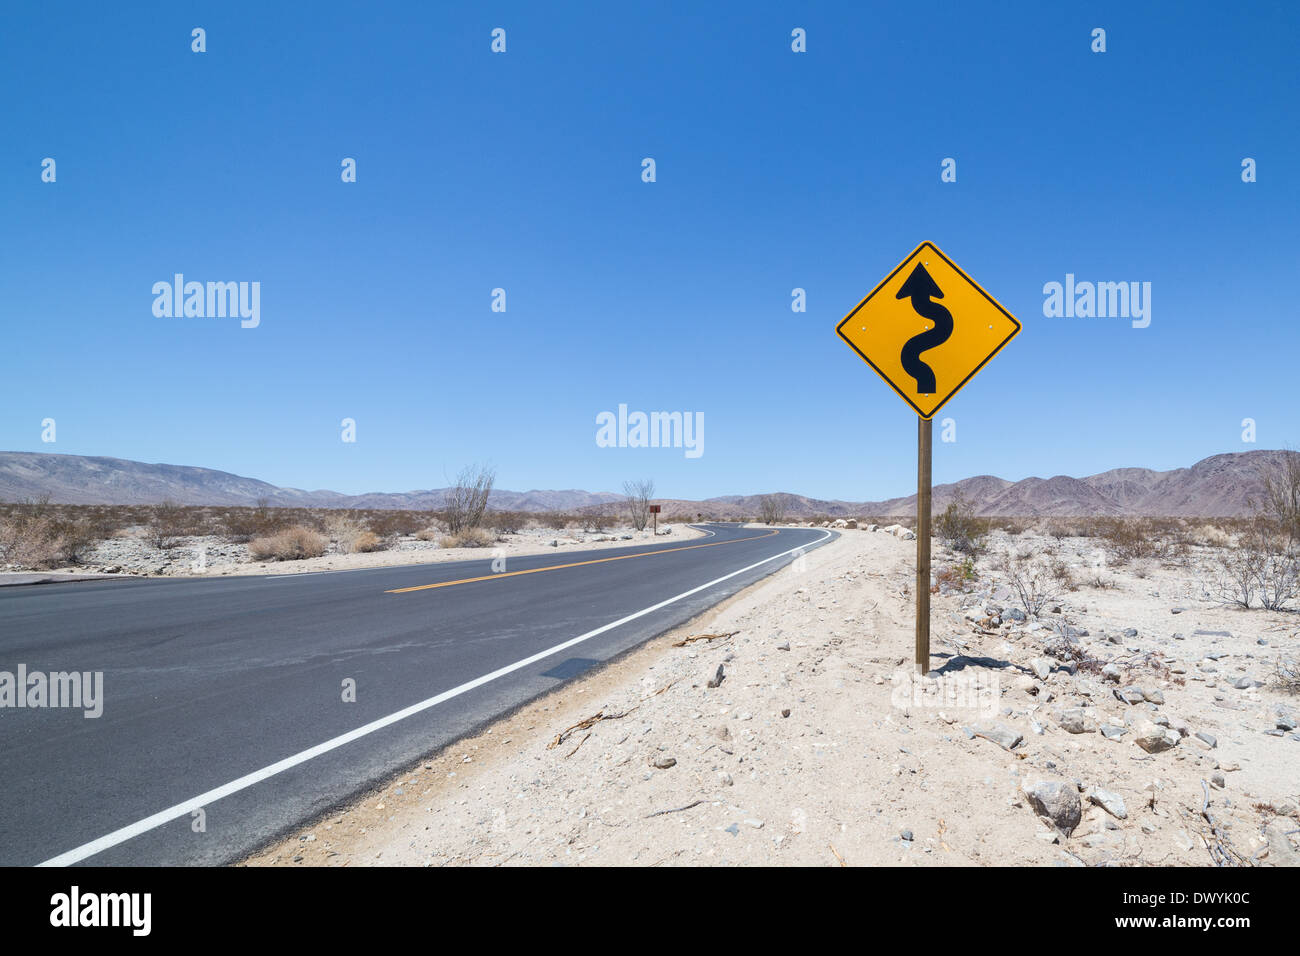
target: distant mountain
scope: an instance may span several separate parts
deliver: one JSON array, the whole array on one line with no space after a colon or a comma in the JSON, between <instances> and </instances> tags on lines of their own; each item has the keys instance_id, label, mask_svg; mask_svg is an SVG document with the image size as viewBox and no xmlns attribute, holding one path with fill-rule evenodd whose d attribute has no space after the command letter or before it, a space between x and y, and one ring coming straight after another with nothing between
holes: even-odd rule
<instances>
[{"instance_id":1,"label":"distant mountain","mask_svg":"<svg viewBox=\"0 0 1300 956\"><path fill-rule=\"evenodd\" d=\"M974 503L980 514L1002 516L1146 515L1151 516L1240 516L1250 513L1249 501L1261 492L1260 468L1280 463L1290 451L1258 450L1212 456L1190 467L1161 472L1143 468L1121 468L1086 477L1029 478L1014 482L987 474L933 487L934 511L939 512L959 493ZM254 506L261 498L276 506L428 510L442 507L448 489L347 495L327 490L308 491L275 486L259 480L201 467L145 463L114 458L23 452L0 452L0 502L50 496L53 502L73 504L149 504L170 500L185 504ZM622 494L576 490L536 490L521 492L494 489L489 504L495 509L527 511L576 510L622 502ZM872 502L825 500L790 494L786 496L788 517L906 516L915 513L915 495ZM759 515L762 495L716 497L700 501L660 499L666 512L696 513L717 519Z\"/></svg>"}]
</instances>

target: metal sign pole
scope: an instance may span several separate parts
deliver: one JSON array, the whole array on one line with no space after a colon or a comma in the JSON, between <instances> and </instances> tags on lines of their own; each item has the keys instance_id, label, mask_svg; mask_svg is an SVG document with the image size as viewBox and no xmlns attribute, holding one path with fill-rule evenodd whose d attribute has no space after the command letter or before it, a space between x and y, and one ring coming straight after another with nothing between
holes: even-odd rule
<instances>
[{"instance_id":1,"label":"metal sign pole","mask_svg":"<svg viewBox=\"0 0 1300 956\"><path fill-rule=\"evenodd\" d=\"M930 670L930 588L931 566L931 509L932 419L918 418L918 444L917 545L915 662L918 675L924 675Z\"/></svg>"}]
</instances>

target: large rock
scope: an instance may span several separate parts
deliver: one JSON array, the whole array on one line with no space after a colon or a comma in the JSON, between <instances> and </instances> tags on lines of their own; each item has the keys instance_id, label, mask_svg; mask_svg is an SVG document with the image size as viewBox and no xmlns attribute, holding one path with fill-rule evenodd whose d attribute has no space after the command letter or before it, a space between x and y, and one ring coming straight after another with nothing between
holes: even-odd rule
<instances>
[{"instance_id":1,"label":"large rock","mask_svg":"<svg viewBox=\"0 0 1300 956\"><path fill-rule=\"evenodd\" d=\"M1026 780L1022 785L1022 790L1034 811L1041 817L1049 821L1067 836L1078 826L1082 815L1082 808L1077 787L1071 782L1038 780L1033 782Z\"/></svg>"}]
</instances>

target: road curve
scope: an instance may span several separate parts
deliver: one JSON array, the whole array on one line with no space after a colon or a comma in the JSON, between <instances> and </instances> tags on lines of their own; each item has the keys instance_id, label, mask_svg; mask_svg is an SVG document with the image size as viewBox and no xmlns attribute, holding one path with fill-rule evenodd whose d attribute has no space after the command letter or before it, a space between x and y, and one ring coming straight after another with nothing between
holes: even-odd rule
<instances>
[{"instance_id":1,"label":"road curve","mask_svg":"<svg viewBox=\"0 0 1300 956\"><path fill-rule=\"evenodd\" d=\"M722 524L702 526L708 536L684 543L510 558L503 574L488 559L341 572L229 578L141 579L0 588L0 670L103 672L103 714L92 719L73 709L0 707L0 865L142 865L217 864L235 860L303 820L344 801L403 766L687 619L834 537L818 529L747 529ZM355 682L355 701L344 702L346 681Z\"/></svg>"}]
</instances>

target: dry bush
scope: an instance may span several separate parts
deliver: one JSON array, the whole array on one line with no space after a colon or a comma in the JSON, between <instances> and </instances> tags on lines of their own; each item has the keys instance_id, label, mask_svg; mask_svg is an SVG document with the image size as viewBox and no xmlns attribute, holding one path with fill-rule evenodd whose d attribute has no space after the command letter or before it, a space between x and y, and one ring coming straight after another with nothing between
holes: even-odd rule
<instances>
[{"instance_id":1,"label":"dry bush","mask_svg":"<svg viewBox=\"0 0 1300 956\"><path fill-rule=\"evenodd\" d=\"M146 540L152 547L165 550L176 547L180 542L180 538L189 532L190 526L189 518L184 507L171 500L166 500L152 508L146 531Z\"/></svg>"},{"instance_id":2,"label":"dry bush","mask_svg":"<svg viewBox=\"0 0 1300 956\"><path fill-rule=\"evenodd\" d=\"M1032 618L1038 617L1046 605L1058 598L1062 590L1060 582L1055 578L1050 567L1040 560L1018 554L1004 556L997 568L1007 575L1009 586L1026 615Z\"/></svg>"},{"instance_id":3,"label":"dry bush","mask_svg":"<svg viewBox=\"0 0 1300 956\"><path fill-rule=\"evenodd\" d=\"M1275 681L1280 688L1292 693L1300 693L1300 658L1280 655L1275 663L1274 675Z\"/></svg>"},{"instance_id":4,"label":"dry bush","mask_svg":"<svg viewBox=\"0 0 1300 956\"><path fill-rule=\"evenodd\" d=\"M352 546L354 551L358 553L368 553L387 549L387 541L371 531L367 530L360 533L353 542Z\"/></svg>"},{"instance_id":5,"label":"dry bush","mask_svg":"<svg viewBox=\"0 0 1300 956\"><path fill-rule=\"evenodd\" d=\"M324 532L329 539L333 541L339 554L349 554L359 550L357 543L362 534L377 537L368 528L362 519L346 512L339 512L326 517L324 521Z\"/></svg>"},{"instance_id":6,"label":"dry bush","mask_svg":"<svg viewBox=\"0 0 1300 956\"><path fill-rule=\"evenodd\" d=\"M541 523L547 527L556 530L563 530L576 520L573 515L561 511L551 511L543 514L540 518Z\"/></svg>"},{"instance_id":7,"label":"dry bush","mask_svg":"<svg viewBox=\"0 0 1300 956\"><path fill-rule=\"evenodd\" d=\"M440 542L440 546L444 548L479 548L490 547L494 542L493 536L481 528L470 528L443 538Z\"/></svg>"},{"instance_id":8,"label":"dry bush","mask_svg":"<svg viewBox=\"0 0 1300 956\"><path fill-rule=\"evenodd\" d=\"M1213 548L1226 548L1231 547L1234 541L1233 535L1222 527L1214 524L1205 523L1189 530L1188 539L1191 544L1202 547Z\"/></svg>"},{"instance_id":9,"label":"dry bush","mask_svg":"<svg viewBox=\"0 0 1300 956\"><path fill-rule=\"evenodd\" d=\"M62 544L57 532L54 511L49 502L49 495L38 499L23 501L6 509L6 513L0 521L0 560L12 565L25 568L51 568L61 562Z\"/></svg>"},{"instance_id":10,"label":"dry bush","mask_svg":"<svg viewBox=\"0 0 1300 956\"><path fill-rule=\"evenodd\" d=\"M485 512L495 478L495 471L485 466L467 466L459 474L454 485L447 490L443 516L451 533L457 535L464 531L478 528Z\"/></svg>"},{"instance_id":11,"label":"dry bush","mask_svg":"<svg viewBox=\"0 0 1300 956\"><path fill-rule=\"evenodd\" d=\"M624 493L627 497L626 506L633 527L639 531L644 530L650 522L650 514L649 510L655 487L653 480L626 480L623 485Z\"/></svg>"},{"instance_id":12,"label":"dry bush","mask_svg":"<svg viewBox=\"0 0 1300 956\"><path fill-rule=\"evenodd\" d=\"M327 538L313 529L301 526L294 526L269 536L253 540L248 547L250 556L256 561L275 560L297 560L318 557L326 553L329 543Z\"/></svg>"},{"instance_id":13,"label":"dry bush","mask_svg":"<svg viewBox=\"0 0 1300 956\"><path fill-rule=\"evenodd\" d=\"M783 493L764 495L759 499L760 520L767 525L780 524L786 522L786 515L789 508L789 496Z\"/></svg>"},{"instance_id":14,"label":"dry bush","mask_svg":"<svg viewBox=\"0 0 1300 956\"><path fill-rule=\"evenodd\" d=\"M1054 557L1049 564L1049 570L1053 579L1065 589L1071 592L1077 591L1079 587L1069 566L1062 560Z\"/></svg>"},{"instance_id":15,"label":"dry bush","mask_svg":"<svg viewBox=\"0 0 1300 956\"><path fill-rule=\"evenodd\" d=\"M285 527L288 523L284 510L271 508L267 499L258 499L255 507L231 507L218 522L226 538L236 543L249 541L254 538L270 536Z\"/></svg>"},{"instance_id":16,"label":"dry bush","mask_svg":"<svg viewBox=\"0 0 1300 956\"><path fill-rule=\"evenodd\" d=\"M594 506L584 511L580 517L580 521L584 531L591 533L597 533L605 531L612 522L612 517L608 512L605 506Z\"/></svg>"},{"instance_id":17,"label":"dry bush","mask_svg":"<svg viewBox=\"0 0 1300 956\"><path fill-rule=\"evenodd\" d=\"M500 534L517 534L527 523L528 515L522 512L506 510L489 510L485 516L484 523L490 529Z\"/></svg>"},{"instance_id":18,"label":"dry bush","mask_svg":"<svg viewBox=\"0 0 1300 956\"><path fill-rule=\"evenodd\" d=\"M939 569L935 575L936 584L949 589L965 592L971 590L972 584L978 578L973 560L968 556L959 564L949 564Z\"/></svg>"},{"instance_id":19,"label":"dry bush","mask_svg":"<svg viewBox=\"0 0 1300 956\"><path fill-rule=\"evenodd\" d=\"M418 540L429 542L435 541L444 533L443 529L431 525L420 530L415 534Z\"/></svg>"},{"instance_id":20,"label":"dry bush","mask_svg":"<svg viewBox=\"0 0 1300 956\"><path fill-rule=\"evenodd\" d=\"M368 512L365 520L370 531L381 538L390 538L416 533L427 519L427 514L415 511L397 509L395 510L379 510Z\"/></svg>"},{"instance_id":21,"label":"dry bush","mask_svg":"<svg viewBox=\"0 0 1300 956\"><path fill-rule=\"evenodd\" d=\"M1261 468L1260 474L1263 490L1258 501L1253 502L1257 514L1270 520L1286 538L1289 548L1300 546L1300 453L1285 449L1280 462Z\"/></svg>"},{"instance_id":22,"label":"dry bush","mask_svg":"<svg viewBox=\"0 0 1300 956\"><path fill-rule=\"evenodd\" d=\"M955 496L945 509L934 521L933 532L947 546L956 551L971 555L976 555L983 551L989 525L987 521L976 516L973 502L959 494Z\"/></svg>"},{"instance_id":23,"label":"dry bush","mask_svg":"<svg viewBox=\"0 0 1300 956\"><path fill-rule=\"evenodd\" d=\"M1221 552L1217 558L1217 595L1220 603L1250 609L1256 602L1266 610L1286 610L1300 595L1300 553L1293 545L1288 532L1274 523L1260 520L1252 530L1242 536L1235 548Z\"/></svg>"}]
</instances>

